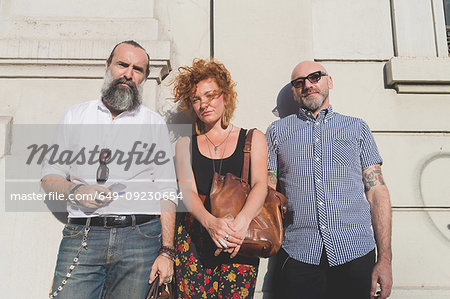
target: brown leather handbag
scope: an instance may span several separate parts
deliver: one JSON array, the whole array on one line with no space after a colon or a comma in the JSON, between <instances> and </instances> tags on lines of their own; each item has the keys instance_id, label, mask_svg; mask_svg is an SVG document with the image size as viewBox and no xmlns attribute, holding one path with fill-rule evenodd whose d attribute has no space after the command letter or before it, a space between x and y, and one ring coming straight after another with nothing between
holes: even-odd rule
<instances>
[{"instance_id":1,"label":"brown leather handbag","mask_svg":"<svg viewBox=\"0 0 450 299\"><path fill-rule=\"evenodd\" d=\"M173 293L174 288L172 287L173 281L166 285L164 284L160 286L159 285L159 276L157 276L155 280L151 283L149 290L146 296L146 299L174 299L175 297L174 291Z\"/></svg>"},{"instance_id":2,"label":"brown leather handbag","mask_svg":"<svg viewBox=\"0 0 450 299\"><path fill-rule=\"evenodd\" d=\"M254 218L250 224L245 238L238 253L239 255L249 257L261 257L265 258L273 255L280 249L283 238L283 225L282 220L287 208L287 201L284 195L268 187L268 192L262 210L258 216ZM250 160L251 142L254 129L250 129L245 140L244 153L244 158L241 178L229 173L223 176L215 171L209 198L211 208L211 212L215 217L234 219L240 211L244 205L251 188L248 181Z\"/></svg>"}]
</instances>

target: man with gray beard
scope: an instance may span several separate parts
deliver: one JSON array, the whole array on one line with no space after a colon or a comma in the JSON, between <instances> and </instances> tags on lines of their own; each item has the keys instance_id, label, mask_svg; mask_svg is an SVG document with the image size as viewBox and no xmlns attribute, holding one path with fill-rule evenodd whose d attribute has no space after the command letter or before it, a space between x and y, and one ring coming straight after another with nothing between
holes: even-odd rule
<instances>
[{"instance_id":1,"label":"man with gray beard","mask_svg":"<svg viewBox=\"0 0 450 299\"><path fill-rule=\"evenodd\" d=\"M350 299L388 298L392 288L391 218L390 196L381 171L382 160L369 127L362 119L343 115L334 111L331 105L329 92L333 87L333 80L322 64L311 61L303 61L294 68L291 79L293 97L300 105L297 113L276 121L269 126L266 133L269 152L269 185L280 190L287 197L288 209L284 222L284 234L283 245L276 257L276 266L281 275L276 276L279 283L276 287L277 298L314 299L343 298ZM381 285L380 295L376 296L377 284Z\"/></svg>"},{"instance_id":2,"label":"man with gray beard","mask_svg":"<svg viewBox=\"0 0 450 299\"><path fill-rule=\"evenodd\" d=\"M118 78L114 80L112 77L111 72L108 67L105 76L104 83L102 89L102 99L105 105L111 110L113 110L118 113L125 111L131 111L135 109L142 103L142 99L143 85L145 81L141 84L137 85L130 79L123 77Z\"/></svg>"},{"instance_id":3,"label":"man with gray beard","mask_svg":"<svg viewBox=\"0 0 450 299\"><path fill-rule=\"evenodd\" d=\"M83 146L81 135L89 134L89 129L77 133L76 128L107 128L95 141L102 151L91 150L96 154L94 163L74 163L67 165L49 163L48 158L42 170L42 185L45 191L63 194L67 199L68 222L63 231L63 238L60 245L50 298L145 298L149 283L159 275L160 284L172 281L174 255L173 240L175 220L175 209L177 185L170 152L159 151L159 165L140 165L136 162L127 170L116 159L118 144L131 144L132 136L139 136L137 144L152 144L157 139L156 145L169 144L166 124L159 114L142 105L142 91L149 73L149 56L143 47L134 41L124 41L115 46L106 62L106 71L100 99L70 107L60 122L68 133L67 125L96 125L92 127L75 127L75 133L56 140L74 153ZM157 213L147 204L137 207L137 198L132 201L126 194L139 189L162 199ZM131 128L116 135L114 128ZM151 151L144 148L142 153Z\"/></svg>"}]
</instances>

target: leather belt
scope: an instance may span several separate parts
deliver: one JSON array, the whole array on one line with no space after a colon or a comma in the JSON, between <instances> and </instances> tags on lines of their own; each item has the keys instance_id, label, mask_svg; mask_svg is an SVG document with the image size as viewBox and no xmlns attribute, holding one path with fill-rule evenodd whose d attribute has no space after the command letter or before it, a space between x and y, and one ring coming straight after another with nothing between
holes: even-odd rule
<instances>
[{"instance_id":1,"label":"leather belt","mask_svg":"<svg viewBox=\"0 0 450 299\"><path fill-rule=\"evenodd\" d=\"M110 215L112 216L92 217L90 219L90 226L103 226L104 228L123 227L127 227L132 225L132 215ZM139 225L150 221L151 220L156 219L160 217L160 215L134 215L135 219L135 225ZM71 224L85 225L88 218L69 218L68 221Z\"/></svg>"}]
</instances>

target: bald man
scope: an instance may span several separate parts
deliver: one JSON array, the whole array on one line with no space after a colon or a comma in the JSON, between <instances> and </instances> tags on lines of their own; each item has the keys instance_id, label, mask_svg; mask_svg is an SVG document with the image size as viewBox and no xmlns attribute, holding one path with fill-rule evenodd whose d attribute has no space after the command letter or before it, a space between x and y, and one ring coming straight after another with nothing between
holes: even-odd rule
<instances>
[{"instance_id":1,"label":"bald man","mask_svg":"<svg viewBox=\"0 0 450 299\"><path fill-rule=\"evenodd\" d=\"M276 121L269 126L266 135L269 148L269 184L284 193L288 200L288 211L285 221L285 234L282 248L275 258L282 275L278 276L281 285L276 286L277 293L283 289L286 293L276 298L305 298L309 299L340 298L388 298L392 288L391 252L391 208L388 190L384 182L381 170L382 160L368 125L363 120L334 112L330 104L329 90L333 88L333 80L321 64L311 61L303 61L295 67L291 75L292 94L301 107L297 113ZM377 282L382 290L377 294Z\"/></svg>"}]
</instances>

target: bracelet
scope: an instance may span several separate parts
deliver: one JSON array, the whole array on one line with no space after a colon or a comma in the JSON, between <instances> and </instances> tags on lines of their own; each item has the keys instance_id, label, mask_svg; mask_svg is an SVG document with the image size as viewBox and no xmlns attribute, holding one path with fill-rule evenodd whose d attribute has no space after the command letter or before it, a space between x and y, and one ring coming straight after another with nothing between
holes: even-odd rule
<instances>
[{"instance_id":1,"label":"bracelet","mask_svg":"<svg viewBox=\"0 0 450 299\"><path fill-rule=\"evenodd\" d=\"M161 246L159 250L160 251L164 252L168 252L173 255L175 255L175 251L176 252L174 247L166 246Z\"/></svg>"},{"instance_id":2,"label":"bracelet","mask_svg":"<svg viewBox=\"0 0 450 299\"><path fill-rule=\"evenodd\" d=\"M163 246L158 250L158 254L170 259L174 262L175 262L175 249L172 247Z\"/></svg>"},{"instance_id":3,"label":"bracelet","mask_svg":"<svg viewBox=\"0 0 450 299\"><path fill-rule=\"evenodd\" d=\"M173 257L175 257L175 251L164 249L166 248L161 247L158 251L158 255L159 254L165 253Z\"/></svg>"},{"instance_id":4,"label":"bracelet","mask_svg":"<svg viewBox=\"0 0 450 299\"><path fill-rule=\"evenodd\" d=\"M69 192L68 199L72 201L74 200L73 197L74 197L74 193L81 187L85 185L83 184L78 184L74 186Z\"/></svg>"},{"instance_id":5,"label":"bracelet","mask_svg":"<svg viewBox=\"0 0 450 299\"><path fill-rule=\"evenodd\" d=\"M175 257L171 256L165 252L163 252L158 255L163 256L167 258L173 262L175 262Z\"/></svg>"}]
</instances>

